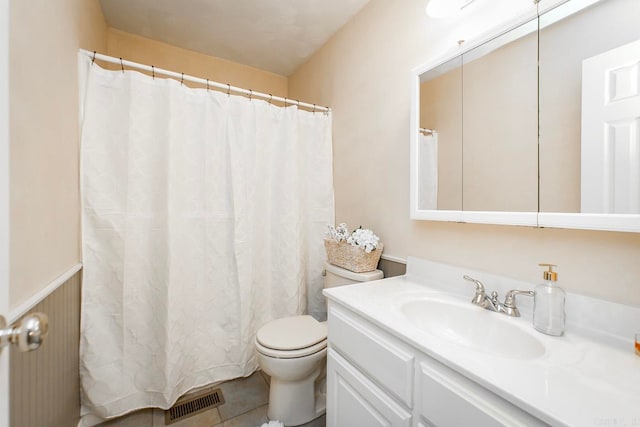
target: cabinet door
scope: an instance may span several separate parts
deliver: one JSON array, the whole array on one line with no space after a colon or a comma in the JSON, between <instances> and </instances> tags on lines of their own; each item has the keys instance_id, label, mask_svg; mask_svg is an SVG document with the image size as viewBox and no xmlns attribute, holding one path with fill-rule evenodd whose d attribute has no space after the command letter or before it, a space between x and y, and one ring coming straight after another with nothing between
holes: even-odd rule
<instances>
[{"instance_id":1,"label":"cabinet door","mask_svg":"<svg viewBox=\"0 0 640 427\"><path fill-rule=\"evenodd\" d=\"M418 426L453 427L467 426L480 427L539 427L548 426L545 423L463 376L434 360L426 357L420 363L416 381L417 411L417 416L420 422Z\"/></svg>"},{"instance_id":2,"label":"cabinet door","mask_svg":"<svg viewBox=\"0 0 640 427\"><path fill-rule=\"evenodd\" d=\"M381 390L334 350L330 348L328 352L327 377L328 384L327 397L327 427L353 427L358 426L379 427L407 427L411 426L411 413L396 402L388 395Z\"/></svg>"},{"instance_id":3,"label":"cabinet door","mask_svg":"<svg viewBox=\"0 0 640 427\"><path fill-rule=\"evenodd\" d=\"M399 402L407 407L413 407L413 402L414 351L398 340L352 313L331 304L329 310L329 341L332 348L349 359L366 377L381 386L383 390L396 398Z\"/></svg>"}]
</instances>

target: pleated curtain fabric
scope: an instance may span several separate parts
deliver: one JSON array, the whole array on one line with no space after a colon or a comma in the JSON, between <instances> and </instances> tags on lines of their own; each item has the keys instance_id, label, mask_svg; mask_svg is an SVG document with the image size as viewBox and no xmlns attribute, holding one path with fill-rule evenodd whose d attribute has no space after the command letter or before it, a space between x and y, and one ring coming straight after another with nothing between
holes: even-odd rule
<instances>
[{"instance_id":1,"label":"pleated curtain fabric","mask_svg":"<svg viewBox=\"0 0 640 427\"><path fill-rule=\"evenodd\" d=\"M418 208L421 210L433 210L437 209L438 193L438 136L436 132L426 135L421 132L418 138L418 155L420 168L419 169L418 192Z\"/></svg>"},{"instance_id":2,"label":"pleated curtain fabric","mask_svg":"<svg viewBox=\"0 0 640 427\"><path fill-rule=\"evenodd\" d=\"M81 336L82 425L91 425L142 407L169 408L180 395L195 387L250 374L258 367L253 340L258 328L272 319L308 312L321 320L325 315L321 273L325 257L323 239L327 224L333 222L331 115L274 106L265 101L184 86L174 80L151 77L135 71L105 70L80 53L81 109L81 175L83 278Z\"/></svg>"}]
</instances>

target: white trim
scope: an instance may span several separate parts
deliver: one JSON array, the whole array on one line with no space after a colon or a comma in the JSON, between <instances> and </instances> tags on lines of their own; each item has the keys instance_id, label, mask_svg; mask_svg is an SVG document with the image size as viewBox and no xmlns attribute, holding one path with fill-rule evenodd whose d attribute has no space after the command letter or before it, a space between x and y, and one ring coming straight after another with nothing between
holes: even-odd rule
<instances>
[{"instance_id":1,"label":"white trim","mask_svg":"<svg viewBox=\"0 0 640 427\"><path fill-rule=\"evenodd\" d=\"M640 215L624 214L600 214L578 213L552 213L540 212L538 215L538 223L539 227L578 229L595 230L602 230L624 232L640 232Z\"/></svg>"},{"instance_id":2,"label":"white trim","mask_svg":"<svg viewBox=\"0 0 640 427\"><path fill-rule=\"evenodd\" d=\"M9 241L10 235L10 222L9 218L10 210L10 186L9 157L10 153L9 90L9 35L10 13L10 2L0 0L0 315L5 315L10 305L10 245ZM9 427L10 394L9 389L9 348L0 353L0 427Z\"/></svg>"},{"instance_id":3,"label":"white trim","mask_svg":"<svg viewBox=\"0 0 640 427\"><path fill-rule=\"evenodd\" d=\"M462 222L472 223L487 224L512 225L525 226L537 226L538 222L537 218L538 212L511 212L489 211L462 211Z\"/></svg>"},{"instance_id":4,"label":"white trim","mask_svg":"<svg viewBox=\"0 0 640 427\"><path fill-rule=\"evenodd\" d=\"M387 261L393 262L406 265L407 264L407 260L404 258L397 257L393 255L388 255L383 253L381 256L381 258Z\"/></svg>"},{"instance_id":5,"label":"white trim","mask_svg":"<svg viewBox=\"0 0 640 427\"><path fill-rule=\"evenodd\" d=\"M10 273L9 254L10 222L9 218L10 210L10 190L9 157L10 153L9 114L9 26L9 6L7 1L0 1L0 315L9 308L9 289Z\"/></svg>"},{"instance_id":6,"label":"white trim","mask_svg":"<svg viewBox=\"0 0 640 427\"><path fill-rule=\"evenodd\" d=\"M70 268L70 269L54 280L44 288L35 294L17 307L13 308L10 312L8 322L10 324L18 320L22 316L52 293L76 274L82 268L82 264L78 263Z\"/></svg>"},{"instance_id":7,"label":"white trim","mask_svg":"<svg viewBox=\"0 0 640 427\"><path fill-rule=\"evenodd\" d=\"M422 212L419 208L418 203L419 199L418 192L418 165L419 161L418 156L419 131L420 127L419 119L420 109L420 73L413 71L411 76L410 85L410 92L411 96L410 103L410 155L409 182L410 186L409 209L411 219L428 219L416 216Z\"/></svg>"},{"instance_id":8,"label":"white trim","mask_svg":"<svg viewBox=\"0 0 640 427\"><path fill-rule=\"evenodd\" d=\"M442 221L451 222L462 222L462 217L463 211L447 210L419 210L415 209L411 211L411 219L420 220Z\"/></svg>"},{"instance_id":9,"label":"white trim","mask_svg":"<svg viewBox=\"0 0 640 427\"><path fill-rule=\"evenodd\" d=\"M10 140L9 129L10 124L9 119L9 36L8 28L9 22L9 6L7 1L0 1L0 314L9 309L9 284L10 278L9 249L10 225L9 216L10 212L9 185L10 176L9 171Z\"/></svg>"}]
</instances>

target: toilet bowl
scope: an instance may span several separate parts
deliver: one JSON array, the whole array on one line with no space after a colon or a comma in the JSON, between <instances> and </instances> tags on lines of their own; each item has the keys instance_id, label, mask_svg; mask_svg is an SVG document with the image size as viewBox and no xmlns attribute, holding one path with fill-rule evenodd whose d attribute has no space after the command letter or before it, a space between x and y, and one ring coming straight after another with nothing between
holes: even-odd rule
<instances>
[{"instance_id":1,"label":"toilet bowl","mask_svg":"<svg viewBox=\"0 0 640 427\"><path fill-rule=\"evenodd\" d=\"M324 414L326 406L325 379L327 344L327 329L326 322L319 322L311 316L304 315L277 319L266 324L256 333L255 344L260 368L271 377L270 385L268 415L269 419L282 421L285 426L297 426L308 422ZM347 284L380 279L384 276L380 270L364 273L356 273L325 263L325 287L341 286Z\"/></svg>"},{"instance_id":2,"label":"toilet bowl","mask_svg":"<svg viewBox=\"0 0 640 427\"><path fill-rule=\"evenodd\" d=\"M316 382L323 371L327 349L327 331L325 323L320 323L310 316L294 316L275 320L265 325L258 331L255 341L259 366L271 377L270 384L268 416L272 420L279 420L287 426L296 426L310 421L324 413L325 405L316 399Z\"/></svg>"}]
</instances>

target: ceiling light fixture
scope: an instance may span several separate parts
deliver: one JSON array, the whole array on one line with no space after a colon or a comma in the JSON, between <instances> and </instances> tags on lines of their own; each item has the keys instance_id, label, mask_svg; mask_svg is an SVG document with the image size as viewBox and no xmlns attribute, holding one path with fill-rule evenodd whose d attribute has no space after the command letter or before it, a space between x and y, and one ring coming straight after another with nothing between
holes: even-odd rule
<instances>
[{"instance_id":1,"label":"ceiling light fixture","mask_svg":"<svg viewBox=\"0 0 640 427\"><path fill-rule=\"evenodd\" d=\"M426 7L426 12L429 17L434 18L445 18L450 17L458 13L470 4L476 0L430 0Z\"/></svg>"}]
</instances>

